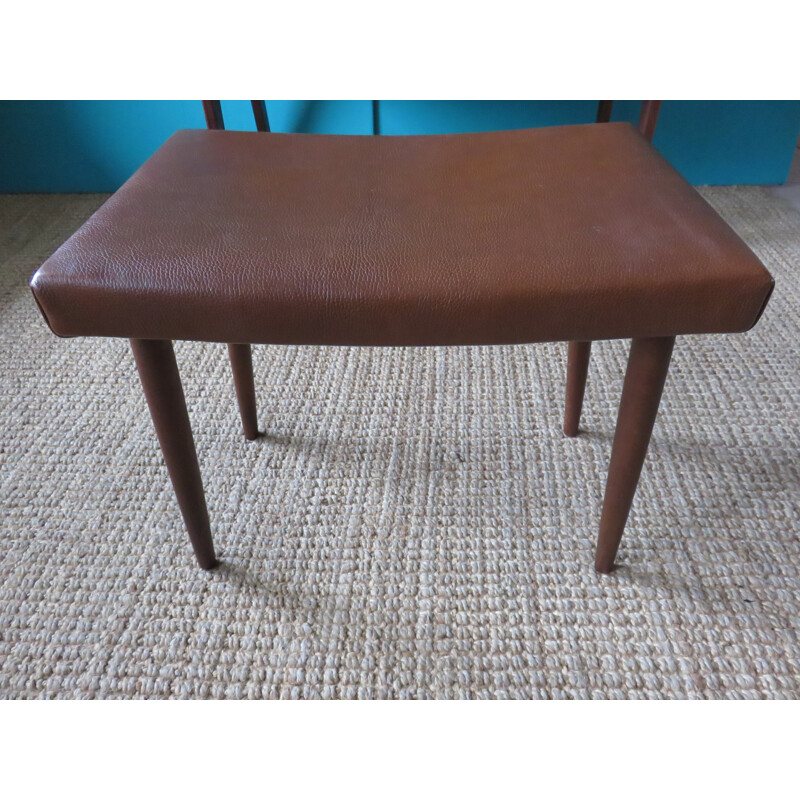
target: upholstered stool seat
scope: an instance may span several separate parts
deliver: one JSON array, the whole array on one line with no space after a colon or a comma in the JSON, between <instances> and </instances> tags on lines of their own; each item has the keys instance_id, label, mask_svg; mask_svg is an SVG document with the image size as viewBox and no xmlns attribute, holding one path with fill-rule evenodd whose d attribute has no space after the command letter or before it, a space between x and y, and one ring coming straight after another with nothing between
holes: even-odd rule
<instances>
[{"instance_id":1,"label":"upholstered stool seat","mask_svg":"<svg viewBox=\"0 0 800 800\"><path fill-rule=\"evenodd\" d=\"M595 566L602 572L611 570L648 445L676 334L741 332L756 323L772 290L772 278L743 242L634 127L627 124L601 124L461 135L400 137L292 135L196 130L178 132L39 269L30 285L51 330L62 336L130 337L150 408L197 558L204 568L216 563L200 474L170 339L228 342L246 437L258 436L249 344L401 345L471 345L570 340L566 433L577 434L591 340L633 338L609 472Z\"/></svg>"},{"instance_id":2,"label":"upholstered stool seat","mask_svg":"<svg viewBox=\"0 0 800 800\"><path fill-rule=\"evenodd\" d=\"M37 273L32 288L52 328L57 334L253 343L372 345L460 345L596 339L739 331L754 325L772 285L770 276L740 239L631 124L621 123L440 136L390 137L293 135L191 130L177 132Z\"/></svg>"}]
</instances>

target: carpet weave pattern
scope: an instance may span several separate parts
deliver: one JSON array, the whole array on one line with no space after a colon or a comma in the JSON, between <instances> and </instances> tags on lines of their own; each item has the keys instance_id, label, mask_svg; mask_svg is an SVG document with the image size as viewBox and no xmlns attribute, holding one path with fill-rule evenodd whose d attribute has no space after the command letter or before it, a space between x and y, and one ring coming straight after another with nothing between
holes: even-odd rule
<instances>
[{"instance_id":1,"label":"carpet weave pattern","mask_svg":"<svg viewBox=\"0 0 800 800\"><path fill-rule=\"evenodd\" d=\"M760 325L746 335L679 338L656 429L614 574L600 577L593 570L593 550L628 343L595 345L580 438L570 441L561 434L566 344L452 349L253 348L260 422L267 436L251 444L242 438L224 345L176 344L222 567L206 574L195 566L126 341L58 339L48 331L27 288L30 273L105 199L98 195L0 197L0 696L8 698L799 698L800 688L800 214L761 188L706 188L702 192L757 252L778 282Z\"/></svg>"}]
</instances>

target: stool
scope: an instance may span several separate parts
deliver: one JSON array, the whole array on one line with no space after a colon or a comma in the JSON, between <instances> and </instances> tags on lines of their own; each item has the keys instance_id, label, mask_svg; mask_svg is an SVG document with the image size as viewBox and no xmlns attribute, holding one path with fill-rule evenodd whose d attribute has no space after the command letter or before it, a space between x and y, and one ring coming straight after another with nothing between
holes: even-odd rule
<instances>
[{"instance_id":1,"label":"stool","mask_svg":"<svg viewBox=\"0 0 800 800\"><path fill-rule=\"evenodd\" d=\"M605 493L594 566L604 574L612 569L650 439L676 335L741 332L755 325L773 289L773 279L747 246L633 126L624 122L467 134L416 136L305 135L187 129L174 134L34 275L30 285L46 321L57 335L129 338L151 414L197 560L204 569L217 564L199 467L171 340L228 343L245 437L258 436L250 344L377 346L486 345L569 341L565 434L577 435L592 340L632 338Z\"/></svg>"}]
</instances>

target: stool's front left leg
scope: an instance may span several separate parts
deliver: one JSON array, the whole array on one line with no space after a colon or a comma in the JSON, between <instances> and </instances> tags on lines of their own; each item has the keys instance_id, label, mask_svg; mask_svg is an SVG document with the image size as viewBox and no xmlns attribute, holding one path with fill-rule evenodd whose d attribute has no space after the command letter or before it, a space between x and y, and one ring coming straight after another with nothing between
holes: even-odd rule
<instances>
[{"instance_id":1,"label":"stool's front left leg","mask_svg":"<svg viewBox=\"0 0 800 800\"><path fill-rule=\"evenodd\" d=\"M675 337L633 339L631 345L609 468L597 547L595 565L598 572L607 573L611 571L631 506L649 443L667 374Z\"/></svg>"},{"instance_id":2,"label":"stool's front left leg","mask_svg":"<svg viewBox=\"0 0 800 800\"><path fill-rule=\"evenodd\" d=\"M143 340L131 339L131 345L142 384L165 461L198 563L202 569L210 569L217 565L201 477L183 390L171 340Z\"/></svg>"}]
</instances>

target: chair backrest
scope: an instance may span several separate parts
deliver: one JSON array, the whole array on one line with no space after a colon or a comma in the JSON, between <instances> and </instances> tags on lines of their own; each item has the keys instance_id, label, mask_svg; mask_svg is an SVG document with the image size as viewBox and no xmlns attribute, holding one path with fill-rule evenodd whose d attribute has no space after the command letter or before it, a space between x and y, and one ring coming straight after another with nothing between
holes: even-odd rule
<instances>
[{"instance_id":1,"label":"chair backrest","mask_svg":"<svg viewBox=\"0 0 800 800\"><path fill-rule=\"evenodd\" d=\"M648 141L652 141L662 100L645 100L642 104L638 125L638 129ZM205 100L202 101L208 129L225 129L220 100ZM252 100L251 104L258 131L270 132L270 129L265 101L261 100ZM600 100L598 106L596 122L610 122L614 100ZM373 126L376 134L378 132L376 101L373 101Z\"/></svg>"},{"instance_id":2,"label":"chair backrest","mask_svg":"<svg viewBox=\"0 0 800 800\"><path fill-rule=\"evenodd\" d=\"M652 141L662 101L658 100L646 100L642 102L638 125L638 129L648 141ZM610 120L614 101L610 100L599 101L596 122L609 122Z\"/></svg>"},{"instance_id":3,"label":"chair backrest","mask_svg":"<svg viewBox=\"0 0 800 800\"><path fill-rule=\"evenodd\" d=\"M220 100L202 100L208 130L209 129L216 129L220 130L224 129L224 123ZM252 100L251 104L255 120L257 131L270 132L270 128L265 101L261 100Z\"/></svg>"}]
</instances>

